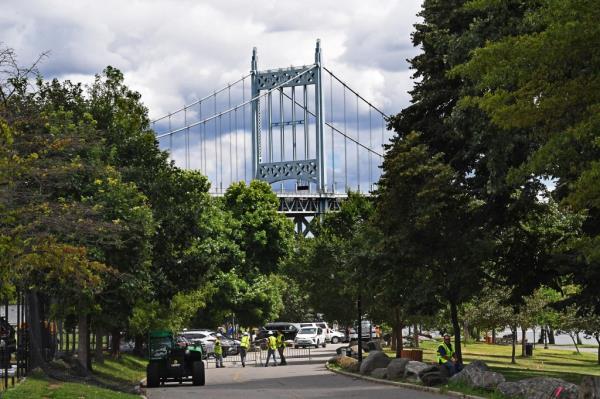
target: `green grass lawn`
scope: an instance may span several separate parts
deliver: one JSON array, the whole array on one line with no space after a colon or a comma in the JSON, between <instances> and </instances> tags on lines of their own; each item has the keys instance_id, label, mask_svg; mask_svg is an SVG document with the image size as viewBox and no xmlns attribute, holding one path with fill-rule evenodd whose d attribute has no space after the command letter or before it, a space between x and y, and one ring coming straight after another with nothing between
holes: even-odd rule
<instances>
[{"instance_id":1,"label":"green grass lawn","mask_svg":"<svg viewBox=\"0 0 600 399\"><path fill-rule=\"evenodd\" d=\"M60 399L128 399L139 398L139 395L130 394L102 388L92 385L77 383L68 383L52 380L41 374L33 374L15 388L9 390L3 395L3 399ZM93 364L94 374L101 382L115 386L120 386L125 389L131 388L139 382L145 375L146 360L124 354L120 360L106 359L105 364Z\"/></svg>"},{"instance_id":2,"label":"green grass lawn","mask_svg":"<svg viewBox=\"0 0 600 399\"><path fill-rule=\"evenodd\" d=\"M510 381L539 376L553 377L560 378L578 384L585 375L595 375L600 376L600 367L597 363L597 353L584 353L578 354L573 351L550 349L544 350L541 345L535 348L533 357L524 358L517 355L516 364L511 364L511 346L495 345L490 345L482 343L470 343L463 347L463 358L466 363L476 360L482 360L495 371L500 372ZM420 346L424 351L423 358L424 362L433 362L435 358L435 353L438 344L431 341L423 341ZM520 354L520 345L517 349L517 354Z\"/></svg>"}]
</instances>

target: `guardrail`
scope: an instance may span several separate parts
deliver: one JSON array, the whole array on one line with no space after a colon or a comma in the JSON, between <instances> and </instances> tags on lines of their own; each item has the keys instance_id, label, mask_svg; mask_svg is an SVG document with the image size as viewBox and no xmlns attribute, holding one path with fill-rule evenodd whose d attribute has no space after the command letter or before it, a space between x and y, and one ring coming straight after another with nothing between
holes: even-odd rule
<instances>
[{"instance_id":1,"label":"guardrail","mask_svg":"<svg viewBox=\"0 0 600 399\"><path fill-rule=\"evenodd\" d=\"M246 365L252 364L257 367L260 366L264 366L267 356L267 350L263 349L258 345L246 353ZM305 359L312 361L311 348L302 348L286 347L284 350L284 355L285 359ZM223 364L237 365L241 363L241 357L239 353L235 355L227 355L223 357ZM207 359L206 358L207 368L216 367L216 359L212 356ZM276 358L279 363L281 361L279 352L276 350Z\"/></svg>"}]
</instances>

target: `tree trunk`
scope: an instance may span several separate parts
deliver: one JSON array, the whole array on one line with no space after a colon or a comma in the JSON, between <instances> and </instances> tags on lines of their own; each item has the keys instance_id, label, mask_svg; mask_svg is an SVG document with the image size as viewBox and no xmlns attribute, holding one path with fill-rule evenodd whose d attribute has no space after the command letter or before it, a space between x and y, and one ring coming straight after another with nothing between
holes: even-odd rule
<instances>
[{"instance_id":1,"label":"tree trunk","mask_svg":"<svg viewBox=\"0 0 600 399\"><path fill-rule=\"evenodd\" d=\"M571 338L573 342L577 352L577 354L581 354L580 353L577 342L575 336L576 333L569 333L569 335Z\"/></svg>"},{"instance_id":2,"label":"tree trunk","mask_svg":"<svg viewBox=\"0 0 600 399\"><path fill-rule=\"evenodd\" d=\"M598 344L597 359L598 364L600 365L600 334L596 333L595 336L594 336L597 343Z\"/></svg>"},{"instance_id":3,"label":"tree trunk","mask_svg":"<svg viewBox=\"0 0 600 399\"><path fill-rule=\"evenodd\" d=\"M76 354L77 350L77 346L76 331L76 327L74 327L72 331L72 347L71 354L74 355Z\"/></svg>"},{"instance_id":4,"label":"tree trunk","mask_svg":"<svg viewBox=\"0 0 600 399\"><path fill-rule=\"evenodd\" d=\"M42 344L41 323L39 311L39 298L37 292L33 291L29 291L27 294L27 301L28 309L27 314L28 318L27 323L29 327L29 341L30 362L28 366L32 369L42 366L45 363L42 352Z\"/></svg>"},{"instance_id":5,"label":"tree trunk","mask_svg":"<svg viewBox=\"0 0 600 399\"><path fill-rule=\"evenodd\" d=\"M92 366L91 345L91 332L89 328L91 324L91 315L88 314L87 317L86 325L88 326L88 332L86 336L85 348L86 352L87 368L88 370L92 371Z\"/></svg>"},{"instance_id":6,"label":"tree trunk","mask_svg":"<svg viewBox=\"0 0 600 399\"><path fill-rule=\"evenodd\" d=\"M89 371L88 364L88 352L87 348L88 338L88 324L87 315L80 315L78 323L78 348L77 353L78 361L83 371Z\"/></svg>"},{"instance_id":7,"label":"tree trunk","mask_svg":"<svg viewBox=\"0 0 600 399\"><path fill-rule=\"evenodd\" d=\"M96 330L95 335L96 333L95 340L95 361L100 364L104 363L103 341L103 339L104 333L102 328L97 326Z\"/></svg>"},{"instance_id":8,"label":"tree trunk","mask_svg":"<svg viewBox=\"0 0 600 399\"><path fill-rule=\"evenodd\" d=\"M492 330L492 344L495 344L496 342L496 331L494 327Z\"/></svg>"},{"instance_id":9,"label":"tree trunk","mask_svg":"<svg viewBox=\"0 0 600 399\"><path fill-rule=\"evenodd\" d=\"M554 331L550 325L548 328L548 340L549 344L554 345L555 345L555 336Z\"/></svg>"},{"instance_id":10,"label":"tree trunk","mask_svg":"<svg viewBox=\"0 0 600 399\"><path fill-rule=\"evenodd\" d=\"M70 356L71 354L70 337L70 332L67 328L64 335L66 336L65 349L65 350Z\"/></svg>"},{"instance_id":11,"label":"tree trunk","mask_svg":"<svg viewBox=\"0 0 600 399\"><path fill-rule=\"evenodd\" d=\"M454 301L450 301L450 305L451 319L454 331L455 339L455 354L457 359L459 363L462 363L461 339L461 332L458 317L457 305Z\"/></svg>"},{"instance_id":12,"label":"tree trunk","mask_svg":"<svg viewBox=\"0 0 600 399\"><path fill-rule=\"evenodd\" d=\"M111 352L111 356L114 358L119 358L120 356L120 346L121 334L119 329L113 329L111 332L112 337Z\"/></svg>"},{"instance_id":13,"label":"tree trunk","mask_svg":"<svg viewBox=\"0 0 600 399\"><path fill-rule=\"evenodd\" d=\"M414 324L413 327L413 338L414 346L415 348L419 348L419 330L417 324Z\"/></svg>"},{"instance_id":14,"label":"tree trunk","mask_svg":"<svg viewBox=\"0 0 600 399\"><path fill-rule=\"evenodd\" d=\"M393 344L396 354L396 358L401 358L401 353L403 349L403 324L401 320L400 312L397 306L395 309L395 318L394 329L395 331L393 340Z\"/></svg>"},{"instance_id":15,"label":"tree trunk","mask_svg":"<svg viewBox=\"0 0 600 399\"><path fill-rule=\"evenodd\" d=\"M526 355L526 330L527 328L523 326L521 326L521 343L522 355L520 356L525 357Z\"/></svg>"},{"instance_id":16,"label":"tree trunk","mask_svg":"<svg viewBox=\"0 0 600 399\"><path fill-rule=\"evenodd\" d=\"M582 345L581 337L580 336L579 332L576 332L575 334L577 342L578 345Z\"/></svg>"},{"instance_id":17,"label":"tree trunk","mask_svg":"<svg viewBox=\"0 0 600 399\"><path fill-rule=\"evenodd\" d=\"M517 331L517 326L515 325L516 326L511 326L512 344L512 349L511 362L512 364L516 364L516 351Z\"/></svg>"},{"instance_id":18,"label":"tree trunk","mask_svg":"<svg viewBox=\"0 0 600 399\"><path fill-rule=\"evenodd\" d=\"M139 334L135 336L134 345L134 353L139 356L143 356L144 355L143 350L144 336L140 334Z\"/></svg>"}]
</instances>

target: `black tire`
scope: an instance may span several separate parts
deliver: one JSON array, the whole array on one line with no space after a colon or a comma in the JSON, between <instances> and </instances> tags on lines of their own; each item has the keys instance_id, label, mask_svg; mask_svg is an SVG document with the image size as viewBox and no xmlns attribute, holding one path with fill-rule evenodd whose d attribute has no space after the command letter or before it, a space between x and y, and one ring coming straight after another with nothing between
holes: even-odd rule
<instances>
[{"instance_id":1,"label":"black tire","mask_svg":"<svg viewBox=\"0 0 600 399\"><path fill-rule=\"evenodd\" d=\"M326 348L326 344L327 346L326 342L323 342L322 347L325 348Z\"/></svg>"},{"instance_id":2,"label":"black tire","mask_svg":"<svg viewBox=\"0 0 600 399\"><path fill-rule=\"evenodd\" d=\"M205 384L205 372L204 363L201 361L197 361L192 363L192 381L194 386L204 386Z\"/></svg>"},{"instance_id":3,"label":"black tire","mask_svg":"<svg viewBox=\"0 0 600 399\"><path fill-rule=\"evenodd\" d=\"M333 344L337 344L339 342L339 338L337 337L332 337L331 342Z\"/></svg>"},{"instance_id":4,"label":"black tire","mask_svg":"<svg viewBox=\"0 0 600 399\"><path fill-rule=\"evenodd\" d=\"M317 343L315 345L315 349L319 349L318 348L320 344L319 345L319 340L317 340Z\"/></svg>"},{"instance_id":5,"label":"black tire","mask_svg":"<svg viewBox=\"0 0 600 399\"><path fill-rule=\"evenodd\" d=\"M152 388L157 387L160 385L160 371L159 364L157 363L149 363L147 366L146 375L147 379L147 383L146 384L148 388Z\"/></svg>"}]
</instances>

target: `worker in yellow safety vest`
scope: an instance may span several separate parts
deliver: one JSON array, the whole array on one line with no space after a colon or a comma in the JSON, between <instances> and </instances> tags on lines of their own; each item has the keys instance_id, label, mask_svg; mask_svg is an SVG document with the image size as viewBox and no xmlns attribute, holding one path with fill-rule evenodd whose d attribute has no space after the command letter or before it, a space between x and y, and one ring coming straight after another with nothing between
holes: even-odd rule
<instances>
[{"instance_id":1,"label":"worker in yellow safety vest","mask_svg":"<svg viewBox=\"0 0 600 399\"><path fill-rule=\"evenodd\" d=\"M286 360L284 355L285 345L285 339L283 334L281 330L278 330L276 340L277 344L277 348L280 358L280 365L287 365Z\"/></svg>"},{"instance_id":2,"label":"worker in yellow safety vest","mask_svg":"<svg viewBox=\"0 0 600 399\"><path fill-rule=\"evenodd\" d=\"M220 339L222 338L222 334L218 333L216 335L216 339L214 342L214 352L216 364L216 368L222 368L224 367L223 362L223 351L222 344Z\"/></svg>"},{"instance_id":3,"label":"worker in yellow safety vest","mask_svg":"<svg viewBox=\"0 0 600 399\"><path fill-rule=\"evenodd\" d=\"M240 354L242 366L245 367L246 354L250 346L250 339L249 334L248 332L244 332L240 342Z\"/></svg>"},{"instance_id":4,"label":"worker in yellow safety vest","mask_svg":"<svg viewBox=\"0 0 600 399\"><path fill-rule=\"evenodd\" d=\"M267 345L268 349L267 358L265 366L266 367L268 366L271 355L272 356L274 364L274 366L278 366L277 365L275 354L277 347L277 341L275 337L274 338L273 333L272 331L268 331Z\"/></svg>"},{"instance_id":5,"label":"worker in yellow safety vest","mask_svg":"<svg viewBox=\"0 0 600 399\"><path fill-rule=\"evenodd\" d=\"M443 342L437 347L436 357L438 364L443 365L447 368L450 376L461 370L462 368L455 355L455 351L453 349L451 341L451 336L448 334L444 334L443 338Z\"/></svg>"}]
</instances>

